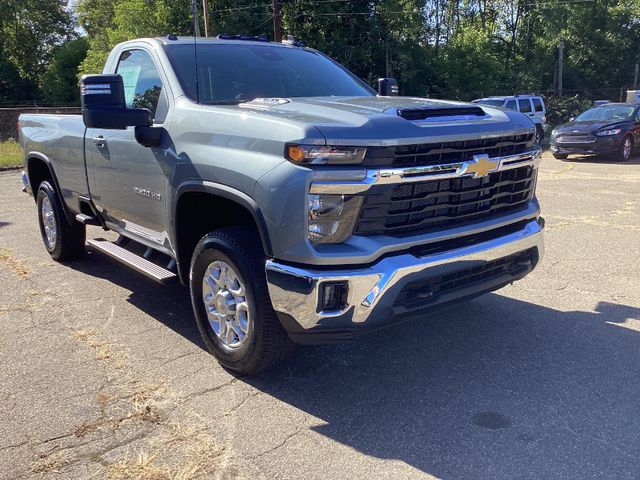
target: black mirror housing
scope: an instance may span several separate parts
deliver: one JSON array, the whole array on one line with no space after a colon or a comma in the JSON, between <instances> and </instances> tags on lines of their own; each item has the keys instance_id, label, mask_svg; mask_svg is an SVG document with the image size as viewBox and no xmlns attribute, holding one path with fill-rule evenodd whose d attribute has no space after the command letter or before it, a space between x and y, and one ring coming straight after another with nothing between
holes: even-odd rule
<instances>
[{"instance_id":1,"label":"black mirror housing","mask_svg":"<svg viewBox=\"0 0 640 480\"><path fill-rule=\"evenodd\" d=\"M84 123L87 128L124 129L130 126L150 126L154 123L151 111L147 109L126 107L123 79L120 75L84 75L80 81L82 114Z\"/></svg>"},{"instance_id":2,"label":"black mirror housing","mask_svg":"<svg viewBox=\"0 0 640 480\"><path fill-rule=\"evenodd\" d=\"M158 147L162 141L162 137L165 130L161 127L137 126L135 129L135 138L138 143L145 147Z\"/></svg>"},{"instance_id":3,"label":"black mirror housing","mask_svg":"<svg viewBox=\"0 0 640 480\"><path fill-rule=\"evenodd\" d=\"M397 81L393 78L378 78L378 95L383 96L398 96L399 90Z\"/></svg>"}]
</instances>

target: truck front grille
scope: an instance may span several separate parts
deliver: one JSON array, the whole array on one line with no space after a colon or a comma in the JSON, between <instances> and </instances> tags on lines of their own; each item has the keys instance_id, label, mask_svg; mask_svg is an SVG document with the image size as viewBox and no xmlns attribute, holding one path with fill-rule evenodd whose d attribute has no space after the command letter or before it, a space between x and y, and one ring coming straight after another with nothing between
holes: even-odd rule
<instances>
[{"instance_id":1,"label":"truck front grille","mask_svg":"<svg viewBox=\"0 0 640 480\"><path fill-rule=\"evenodd\" d=\"M368 149L364 162L365 166L383 166L404 167L427 166L473 160L473 155L486 154L492 157L497 157L518 154L530 150L533 145L534 137L533 133L453 142L445 142L422 144L404 145L392 147L372 148Z\"/></svg>"},{"instance_id":2,"label":"truck front grille","mask_svg":"<svg viewBox=\"0 0 640 480\"><path fill-rule=\"evenodd\" d=\"M537 250L534 248L502 258L433 278L412 282L405 286L398 295L393 306L399 306L409 310L424 308L437 301L441 295L451 293L485 283L489 289L499 288L501 285L520 278L532 270L538 261Z\"/></svg>"},{"instance_id":3,"label":"truck front grille","mask_svg":"<svg viewBox=\"0 0 640 480\"><path fill-rule=\"evenodd\" d=\"M465 177L401 184L375 185L367 191L354 234L359 235L385 235L398 236L411 235L447 229L456 226L472 223L523 210L533 196L535 184L536 170L531 166L524 166L519 168L496 172L480 178Z\"/></svg>"}]
</instances>

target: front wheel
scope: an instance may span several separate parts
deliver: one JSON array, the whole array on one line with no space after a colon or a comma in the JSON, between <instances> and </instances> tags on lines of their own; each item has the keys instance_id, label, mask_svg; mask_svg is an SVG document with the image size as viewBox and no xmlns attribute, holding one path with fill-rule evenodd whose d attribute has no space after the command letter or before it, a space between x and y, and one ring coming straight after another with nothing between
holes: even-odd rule
<instances>
[{"instance_id":1,"label":"front wheel","mask_svg":"<svg viewBox=\"0 0 640 480\"><path fill-rule=\"evenodd\" d=\"M626 136L623 140L621 145L617 153L616 157L618 161L623 162L629 160L633 153L633 141L631 136Z\"/></svg>"},{"instance_id":2,"label":"front wheel","mask_svg":"<svg viewBox=\"0 0 640 480\"><path fill-rule=\"evenodd\" d=\"M536 125L536 129L534 141L536 145L541 145L542 142L544 138L544 130L542 126L540 125Z\"/></svg>"},{"instance_id":3,"label":"front wheel","mask_svg":"<svg viewBox=\"0 0 640 480\"><path fill-rule=\"evenodd\" d=\"M255 374L272 366L282 359L291 349L293 345L280 323L272 307L267 288L263 254L259 237L253 229L246 227L231 227L209 233L200 240L194 251L190 269L190 287L193 310L198 328L207 348L225 368L243 374Z\"/></svg>"},{"instance_id":4,"label":"front wheel","mask_svg":"<svg viewBox=\"0 0 640 480\"><path fill-rule=\"evenodd\" d=\"M84 251L86 232L85 226L75 221L70 224L66 218L60 197L49 181L43 181L39 186L36 199L41 234L45 247L53 259L61 261L68 260L81 256Z\"/></svg>"}]
</instances>

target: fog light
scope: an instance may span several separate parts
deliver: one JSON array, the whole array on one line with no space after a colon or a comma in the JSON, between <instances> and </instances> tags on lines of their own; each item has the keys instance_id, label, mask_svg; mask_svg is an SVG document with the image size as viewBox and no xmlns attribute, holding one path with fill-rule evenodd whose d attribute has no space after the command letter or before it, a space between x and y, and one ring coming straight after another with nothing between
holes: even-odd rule
<instances>
[{"instance_id":1,"label":"fog light","mask_svg":"<svg viewBox=\"0 0 640 480\"><path fill-rule=\"evenodd\" d=\"M320 312L342 311L347 305L348 284L345 282L328 282L323 284L321 288L320 299L318 310Z\"/></svg>"}]
</instances>

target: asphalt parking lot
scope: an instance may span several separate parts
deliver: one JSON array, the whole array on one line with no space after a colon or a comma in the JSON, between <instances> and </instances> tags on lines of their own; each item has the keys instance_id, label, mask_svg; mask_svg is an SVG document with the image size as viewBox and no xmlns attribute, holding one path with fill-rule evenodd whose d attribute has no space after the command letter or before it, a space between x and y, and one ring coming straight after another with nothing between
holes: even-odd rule
<instances>
[{"instance_id":1,"label":"asphalt parking lot","mask_svg":"<svg viewBox=\"0 0 640 480\"><path fill-rule=\"evenodd\" d=\"M639 478L640 466L640 157L624 164L586 159L559 161L546 154L540 168L538 193L547 223L545 259L529 277L500 291L380 333L356 344L299 348L283 365L256 378L233 378L203 350L192 318L187 290L179 286L161 287L95 252L65 266L52 262L41 244L33 201L21 192L18 172L0 173L0 478L247 478L364 479L377 478L510 479ZM95 228L89 235L104 235Z\"/></svg>"}]
</instances>

